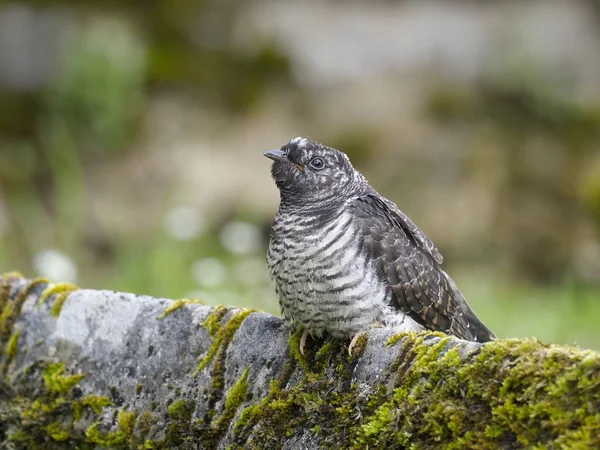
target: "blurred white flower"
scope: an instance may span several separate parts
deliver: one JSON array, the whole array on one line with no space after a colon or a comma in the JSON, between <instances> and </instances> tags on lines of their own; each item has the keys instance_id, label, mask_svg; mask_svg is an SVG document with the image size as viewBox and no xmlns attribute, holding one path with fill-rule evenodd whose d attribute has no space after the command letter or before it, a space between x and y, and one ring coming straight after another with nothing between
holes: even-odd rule
<instances>
[{"instance_id":1,"label":"blurred white flower","mask_svg":"<svg viewBox=\"0 0 600 450\"><path fill-rule=\"evenodd\" d=\"M42 250L34 256L34 268L40 275L53 281L75 282L77 278L77 268L70 257L59 251L54 249Z\"/></svg>"},{"instance_id":2,"label":"blurred white flower","mask_svg":"<svg viewBox=\"0 0 600 450\"><path fill-rule=\"evenodd\" d=\"M232 221L225 225L221 231L220 238L223 247L229 251L236 254L248 254L257 251L261 245L261 237L259 228L252 224L246 222Z\"/></svg>"},{"instance_id":3,"label":"blurred white flower","mask_svg":"<svg viewBox=\"0 0 600 450\"><path fill-rule=\"evenodd\" d=\"M174 239L182 241L186 241L196 238L202 231L204 224L197 209L187 206L179 206L170 210L165 217L164 222L165 231Z\"/></svg>"},{"instance_id":4,"label":"blurred white flower","mask_svg":"<svg viewBox=\"0 0 600 450\"><path fill-rule=\"evenodd\" d=\"M234 273L234 278L240 283L245 286L255 286L263 284L268 280L267 275L267 268L266 263L263 258L245 258L236 263L233 269Z\"/></svg>"},{"instance_id":5,"label":"blurred white flower","mask_svg":"<svg viewBox=\"0 0 600 450\"><path fill-rule=\"evenodd\" d=\"M221 284L225 281L227 274L227 268L223 262L216 258L204 258L193 263L191 270L193 277L198 284L205 286L217 286Z\"/></svg>"}]
</instances>

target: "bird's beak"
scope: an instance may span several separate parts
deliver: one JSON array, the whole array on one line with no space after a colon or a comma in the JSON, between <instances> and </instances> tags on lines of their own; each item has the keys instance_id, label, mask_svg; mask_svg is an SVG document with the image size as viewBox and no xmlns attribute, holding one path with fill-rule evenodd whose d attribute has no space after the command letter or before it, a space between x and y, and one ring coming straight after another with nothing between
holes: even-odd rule
<instances>
[{"instance_id":1,"label":"bird's beak","mask_svg":"<svg viewBox=\"0 0 600 450\"><path fill-rule=\"evenodd\" d=\"M268 158L274 161L282 161L293 165L297 167L302 171L304 171L304 167L301 165L297 163L290 161L287 157L285 152L281 150L269 150L265 152L264 151L263 155Z\"/></svg>"},{"instance_id":2,"label":"bird's beak","mask_svg":"<svg viewBox=\"0 0 600 450\"><path fill-rule=\"evenodd\" d=\"M265 152L264 151L263 155L268 158L274 161L284 161L289 162L287 159L285 152L281 150L269 150Z\"/></svg>"}]
</instances>

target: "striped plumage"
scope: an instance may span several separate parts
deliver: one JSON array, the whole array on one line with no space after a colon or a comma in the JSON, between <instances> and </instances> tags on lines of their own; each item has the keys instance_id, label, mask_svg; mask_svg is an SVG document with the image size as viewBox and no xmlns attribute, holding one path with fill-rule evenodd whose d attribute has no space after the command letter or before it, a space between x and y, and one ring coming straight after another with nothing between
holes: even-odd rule
<instances>
[{"instance_id":1,"label":"striped plumage","mask_svg":"<svg viewBox=\"0 0 600 450\"><path fill-rule=\"evenodd\" d=\"M273 224L267 259L268 267L278 295L282 312L286 320L302 327L316 337L327 333L336 337L351 337L375 324L416 331L427 329L445 332L464 339L483 342L495 337L475 315L451 279L441 268L442 257L434 245L416 225L391 202L378 194L352 165L344 153L303 138L295 138L278 150L265 152L273 161L272 174L280 191L280 206Z\"/></svg>"}]
</instances>

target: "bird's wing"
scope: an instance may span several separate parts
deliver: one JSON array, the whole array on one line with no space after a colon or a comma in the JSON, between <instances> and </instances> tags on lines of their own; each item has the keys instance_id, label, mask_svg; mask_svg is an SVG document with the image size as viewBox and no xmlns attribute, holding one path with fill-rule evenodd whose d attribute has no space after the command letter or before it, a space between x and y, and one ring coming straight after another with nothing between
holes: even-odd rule
<instances>
[{"instance_id":1,"label":"bird's wing","mask_svg":"<svg viewBox=\"0 0 600 450\"><path fill-rule=\"evenodd\" d=\"M427 328L452 334L463 339L478 341L487 341L495 337L475 315L453 282L440 266L442 259L441 255L429 238L403 213L397 209L393 203L373 195L366 195L354 199L347 204L356 220L360 222L364 247L376 265L383 280L390 284L394 305L414 320Z\"/></svg>"}]
</instances>

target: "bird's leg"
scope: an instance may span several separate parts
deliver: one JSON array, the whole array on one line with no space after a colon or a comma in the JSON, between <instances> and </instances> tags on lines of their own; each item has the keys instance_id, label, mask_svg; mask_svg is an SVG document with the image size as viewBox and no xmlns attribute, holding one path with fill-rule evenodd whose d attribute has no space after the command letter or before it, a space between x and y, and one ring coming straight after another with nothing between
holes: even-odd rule
<instances>
[{"instance_id":1,"label":"bird's leg","mask_svg":"<svg viewBox=\"0 0 600 450\"><path fill-rule=\"evenodd\" d=\"M353 336L348 348L348 352L350 356L352 356L352 352L357 343L358 339L363 333L361 330L360 332L358 332Z\"/></svg>"},{"instance_id":2,"label":"bird's leg","mask_svg":"<svg viewBox=\"0 0 600 450\"><path fill-rule=\"evenodd\" d=\"M304 329L303 333L300 340L299 347L300 352L303 357L304 355L304 345L305 347L307 337L309 333L308 329Z\"/></svg>"}]
</instances>

